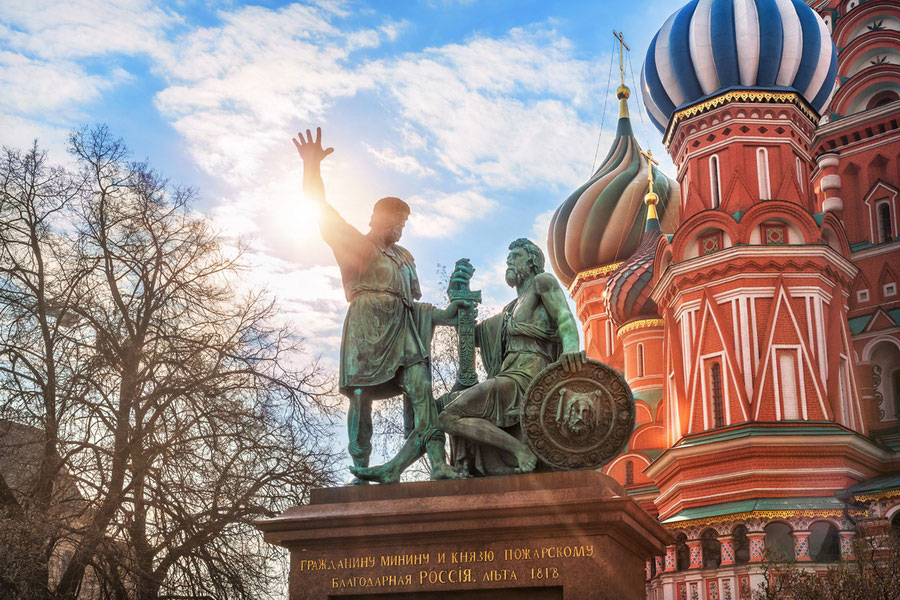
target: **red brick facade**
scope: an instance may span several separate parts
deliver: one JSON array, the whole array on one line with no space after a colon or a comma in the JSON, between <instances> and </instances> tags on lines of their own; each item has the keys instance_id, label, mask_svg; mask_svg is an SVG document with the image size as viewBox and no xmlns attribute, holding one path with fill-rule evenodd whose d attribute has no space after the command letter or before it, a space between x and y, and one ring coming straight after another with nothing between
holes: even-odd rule
<instances>
[{"instance_id":1,"label":"red brick facade","mask_svg":"<svg viewBox=\"0 0 900 600\"><path fill-rule=\"evenodd\" d=\"M900 5L890 0L811 2L830 30L838 52L838 86L821 119L797 93L726 93L673 116L664 139L677 170L681 194L677 227L658 239L652 264L651 296L658 314L625 315L608 307L620 301L613 283L630 259L578 273L570 288L583 325L588 355L622 370L636 395L637 424L626 452L603 470L619 480L687 546L670 547L667 559L648 563L648 598L673 599L697 589L698 598L737 598L748 580L754 588L761 574L751 566L781 540L799 559L812 564L841 557L837 549L856 527L839 500L844 490L871 479L900 471ZM900 519L900 492L866 496L870 505L850 515L855 521ZM689 552L689 564L678 567L677 553ZM718 552L718 567L701 557Z\"/></svg>"}]
</instances>

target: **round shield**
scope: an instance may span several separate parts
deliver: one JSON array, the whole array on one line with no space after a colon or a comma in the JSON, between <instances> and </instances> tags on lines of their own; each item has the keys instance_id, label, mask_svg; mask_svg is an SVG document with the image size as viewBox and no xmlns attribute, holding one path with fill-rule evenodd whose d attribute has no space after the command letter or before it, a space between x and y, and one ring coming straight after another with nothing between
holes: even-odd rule
<instances>
[{"instance_id":1,"label":"round shield","mask_svg":"<svg viewBox=\"0 0 900 600\"><path fill-rule=\"evenodd\" d=\"M577 469L598 468L611 460L625 447L633 430L635 421L635 405L632 391L620 373L607 365L588 358L578 372L566 373L559 362L551 364L539 373L527 390L520 418L521 426L528 444L540 459L551 466L562 469Z\"/></svg>"}]
</instances>

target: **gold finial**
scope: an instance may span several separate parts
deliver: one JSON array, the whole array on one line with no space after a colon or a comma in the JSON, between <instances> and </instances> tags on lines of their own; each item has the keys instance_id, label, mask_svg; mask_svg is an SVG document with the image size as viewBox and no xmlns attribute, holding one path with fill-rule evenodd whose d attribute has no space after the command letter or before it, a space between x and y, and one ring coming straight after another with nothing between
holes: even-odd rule
<instances>
[{"instance_id":1,"label":"gold finial","mask_svg":"<svg viewBox=\"0 0 900 600\"><path fill-rule=\"evenodd\" d=\"M644 202L648 205L648 219L658 218L655 207L658 202L658 197L654 190L653 165L658 165L659 163L652 156L652 152L649 148L647 151L642 151L639 153L647 159L648 167L648 191L644 198Z\"/></svg>"},{"instance_id":2,"label":"gold finial","mask_svg":"<svg viewBox=\"0 0 900 600\"><path fill-rule=\"evenodd\" d=\"M622 32L617 32L613 29L612 33L618 42L619 59L620 81L620 86L617 88L616 95L620 102L620 111L619 118L628 117L628 112L626 100L630 97L630 90L625 84L624 58L623 49L630 51L630 47L625 43Z\"/></svg>"}]
</instances>

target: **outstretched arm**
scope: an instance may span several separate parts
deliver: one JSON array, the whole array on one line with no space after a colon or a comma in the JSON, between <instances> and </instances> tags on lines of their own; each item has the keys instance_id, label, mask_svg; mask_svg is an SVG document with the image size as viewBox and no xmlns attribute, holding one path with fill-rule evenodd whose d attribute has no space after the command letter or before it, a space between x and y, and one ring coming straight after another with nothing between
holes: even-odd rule
<instances>
[{"instance_id":1,"label":"outstretched arm","mask_svg":"<svg viewBox=\"0 0 900 600\"><path fill-rule=\"evenodd\" d=\"M318 205L320 230L325 241L333 248L337 260L342 267L358 265L365 261L371 250L371 244L366 243L365 236L354 227L347 223L331 205L326 202L324 186L321 174L321 161L335 150L330 147L324 150L321 143L321 128L317 128L315 138L307 128L305 138L302 131L292 140L303 162L303 188L306 196Z\"/></svg>"},{"instance_id":2,"label":"outstretched arm","mask_svg":"<svg viewBox=\"0 0 900 600\"><path fill-rule=\"evenodd\" d=\"M452 300L445 309L434 308L433 319L434 324L438 326L443 325L456 325L459 308L473 308L475 303L468 300Z\"/></svg>"},{"instance_id":3,"label":"outstretched arm","mask_svg":"<svg viewBox=\"0 0 900 600\"><path fill-rule=\"evenodd\" d=\"M535 276L535 288L550 316L556 322L562 345L562 353L560 360L565 371L577 371L584 361L584 353L580 350L580 346L576 322L567 304L563 291L556 279L550 273L543 273Z\"/></svg>"},{"instance_id":4,"label":"outstretched arm","mask_svg":"<svg viewBox=\"0 0 900 600\"><path fill-rule=\"evenodd\" d=\"M323 149L321 142L321 128L317 126L315 140L308 128L306 132L306 138L304 138L303 132L299 132L297 137L292 140L303 162L304 167L303 176L303 189L307 197L313 200L318 204L326 204L324 185L321 175L321 163L323 159L333 152L334 148Z\"/></svg>"}]
</instances>

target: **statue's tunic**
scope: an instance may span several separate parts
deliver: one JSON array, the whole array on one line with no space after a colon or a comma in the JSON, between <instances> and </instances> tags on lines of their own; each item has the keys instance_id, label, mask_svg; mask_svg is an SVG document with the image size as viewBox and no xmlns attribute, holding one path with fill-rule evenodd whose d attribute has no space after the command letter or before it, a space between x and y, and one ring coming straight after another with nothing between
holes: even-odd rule
<instances>
[{"instance_id":1,"label":"statue's tunic","mask_svg":"<svg viewBox=\"0 0 900 600\"><path fill-rule=\"evenodd\" d=\"M344 323L341 346L339 385L341 393L350 395L352 388L369 387L373 397L388 397L400 394L397 378L400 369L428 360L432 328L432 305L415 302L421 295L413 257L408 251L397 245L382 246L371 234L365 235L347 223L331 207L323 207L321 227L323 238L331 247L340 268L345 294L350 304Z\"/></svg>"},{"instance_id":2,"label":"statue's tunic","mask_svg":"<svg viewBox=\"0 0 900 600\"><path fill-rule=\"evenodd\" d=\"M480 347L482 361L489 378L478 385L488 387L483 394L467 394L464 390L443 410L455 413L461 417L475 417L485 419L516 437L523 439L519 424L520 413L529 384L546 366L557 360L561 351L561 344L556 330L550 326L546 318L533 319L547 326L538 325L517 319L515 312L517 301L513 301L499 314L480 322L476 328L476 345ZM485 475L510 473L516 465L515 459L498 449L457 436L451 436L451 454L453 463L459 467L468 463L468 469Z\"/></svg>"},{"instance_id":3,"label":"statue's tunic","mask_svg":"<svg viewBox=\"0 0 900 600\"><path fill-rule=\"evenodd\" d=\"M476 344L481 347L483 361L490 377L487 381L493 384L480 401L476 398L461 396L459 400L448 406L463 416L485 418L501 428L511 427L519 422L519 414L526 389L533 378L548 365L558 359L561 345L555 329L517 320L514 309L516 301L505 307L501 314L484 321L476 327Z\"/></svg>"}]
</instances>

